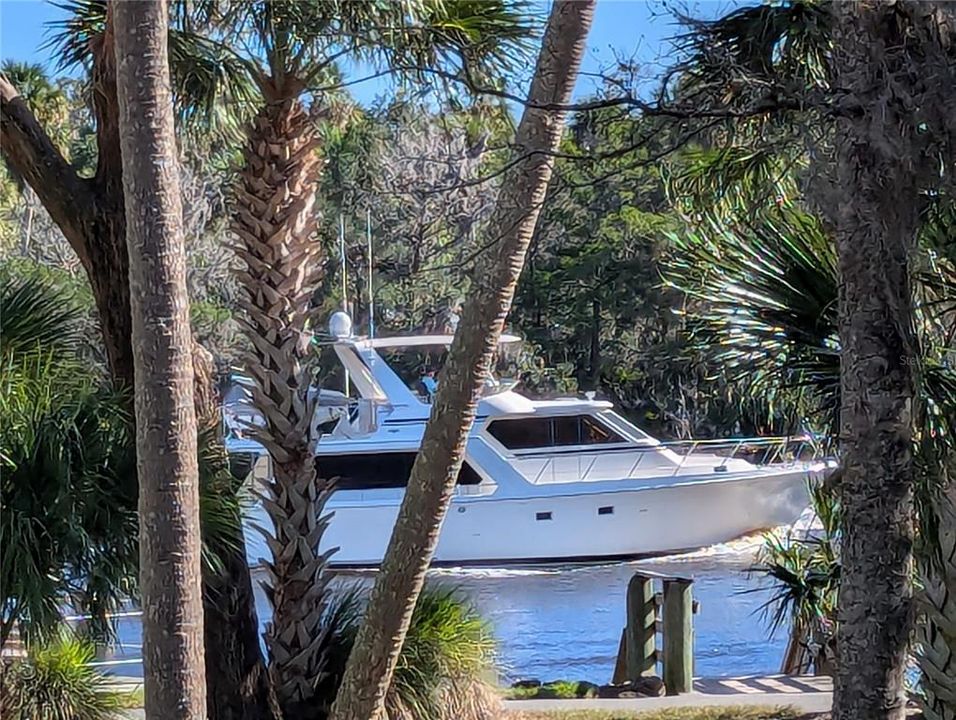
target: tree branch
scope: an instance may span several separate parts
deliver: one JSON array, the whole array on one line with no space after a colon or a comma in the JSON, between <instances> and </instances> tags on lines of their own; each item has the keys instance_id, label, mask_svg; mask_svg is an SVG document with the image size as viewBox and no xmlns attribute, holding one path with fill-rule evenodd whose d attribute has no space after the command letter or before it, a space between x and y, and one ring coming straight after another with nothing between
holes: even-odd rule
<instances>
[{"instance_id":1,"label":"tree branch","mask_svg":"<svg viewBox=\"0 0 956 720\"><path fill-rule=\"evenodd\" d=\"M60 228L85 267L89 268L89 256L83 226L90 224L95 201L95 194L88 180L79 177L41 126L30 109L7 78L0 74L0 145L4 157L13 169L20 174L34 191L54 221Z\"/></svg>"}]
</instances>

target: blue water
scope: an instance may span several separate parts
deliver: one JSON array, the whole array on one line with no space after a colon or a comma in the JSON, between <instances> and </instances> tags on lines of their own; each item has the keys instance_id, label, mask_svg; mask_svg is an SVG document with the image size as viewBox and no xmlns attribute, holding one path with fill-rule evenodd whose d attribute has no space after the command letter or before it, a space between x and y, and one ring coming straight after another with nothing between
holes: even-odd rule
<instances>
[{"instance_id":1,"label":"blue water","mask_svg":"<svg viewBox=\"0 0 956 720\"><path fill-rule=\"evenodd\" d=\"M750 563L737 560L698 559L682 561L622 564L570 570L521 574L468 574L448 577L470 594L494 627L499 643L499 665L504 680L533 677L543 680L566 678L603 682L611 679L622 628L625 621L625 590L633 572L642 568L663 574L694 578L694 595L701 605L695 619L695 674L708 677L778 672L786 637L771 640L757 610L767 597L765 592L747 592L760 585L745 572Z\"/></svg>"},{"instance_id":2,"label":"blue water","mask_svg":"<svg viewBox=\"0 0 956 720\"><path fill-rule=\"evenodd\" d=\"M695 675L709 677L778 672L786 639L782 631L775 639L768 638L767 625L758 612L761 604L769 597L766 592L747 592L761 587L760 580L747 574L755 542L740 541L696 554L659 560L577 568L530 570L441 570L430 574L430 581L454 585L470 597L492 625L498 642L498 663L503 682L521 678L556 679L585 679L597 682L610 681L625 616L625 590L630 577L639 569L694 579L694 594L701 607L695 618ZM138 662L140 638L139 619L131 617L120 622L120 645L110 656L119 663L106 668L121 675L142 676ZM262 623L269 614L263 597L257 592ZM371 574L358 574L361 581L371 582Z\"/></svg>"}]
</instances>

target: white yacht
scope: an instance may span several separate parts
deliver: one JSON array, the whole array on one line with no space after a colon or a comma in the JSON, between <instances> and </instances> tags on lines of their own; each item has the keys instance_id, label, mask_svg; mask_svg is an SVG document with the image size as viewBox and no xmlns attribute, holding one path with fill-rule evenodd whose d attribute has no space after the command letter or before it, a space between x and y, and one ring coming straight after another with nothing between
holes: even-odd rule
<instances>
[{"instance_id":1,"label":"white yacht","mask_svg":"<svg viewBox=\"0 0 956 720\"><path fill-rule=\"evenodd\" d=\"M724 542L751 532L793 523L808 504L807 482L826 465L812 460L794 438L661 443L615 412L611 403L585 398L533 400L517 392L512 383L488 379L469 438L466 457L435 555L435 564L452 566L594 562L627 559L680 552ZM431 408L429 398L402 379L398 367L385 360L401 349L442 351L453 337L433 335L379 339L341 338L331 345L347 376L351 394L322 390L313 428L320 476L335 479L337 488L327 506L335 515L322 541L322 549L338 547L330 562L343 567L377 566L383 557ZM268 477L268 458L256 441L242 438L244 428L261 421L241 397L225 404L229 452L253 452L263 459L256 477ZM246 538L252 565L269 556L265 540L251 526ZM250 511L249 525L271 526L259 504ZM745 449L762 457L762 465L739 457ZM515 343L519 338L504 336L502 343Z\"/></svg>"}]
</instances>

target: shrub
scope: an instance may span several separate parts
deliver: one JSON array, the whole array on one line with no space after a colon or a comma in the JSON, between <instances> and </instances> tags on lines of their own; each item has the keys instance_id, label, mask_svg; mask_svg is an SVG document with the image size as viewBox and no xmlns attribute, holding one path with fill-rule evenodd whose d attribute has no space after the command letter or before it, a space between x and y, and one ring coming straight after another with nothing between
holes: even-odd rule
<instances>
[{"instance_id":1,"label":"shrub","mask_svg":"<svg viewBox=\"0 0 956 720\"><path fill-rule=\"evenodd\" d=\"M27 657L0 668L0 716L10 720L106 720L119 717L120 700L118 695L108 689L105 677L90 664L95 654L91 644L65 632L44 645L32 648Z\"/></svg>"},{"instance_id":2,"label":"shrub","mask_svg":"<svg viewBox=\"0 0 956 720\"><path fill-rule=\"evenodd\" d=\"M490 628L467 598L453 588L434 586L424 588L417 604L386 702L389 720L488 720L499 716L499 698L485 680L492 674L495 645ZM340 682L365 607L365 593L354 587L340 594L331 604L327 612L326 626L329 630L329 645L327 685L320 694L331 703Z\"/></svg>"}]
</instances>

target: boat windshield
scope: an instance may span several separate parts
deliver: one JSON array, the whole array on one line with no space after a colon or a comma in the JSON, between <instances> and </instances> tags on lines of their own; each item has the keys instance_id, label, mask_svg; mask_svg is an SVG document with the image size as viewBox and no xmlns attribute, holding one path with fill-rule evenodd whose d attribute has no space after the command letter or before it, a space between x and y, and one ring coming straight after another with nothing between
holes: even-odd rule
<instances>
[{"instance_id":1,"label":"boat windshield","mask_svg":"<svg viewBox=\"0 0 956 720\"><path fill-rule=\"evenodd\" d=\"M401 379L403 383L425 402L430 402L437 390L439 374L447 359L448 349L446 345L419 345L411 347L385 347L377 349L381 356ZM512 388L516 383L511 378L516 369L510 353L504 350L505 346L501 346L496 353L492 366L492 370L486 379L484 393L486 395Z\"/></svg>"}]
</instances>

